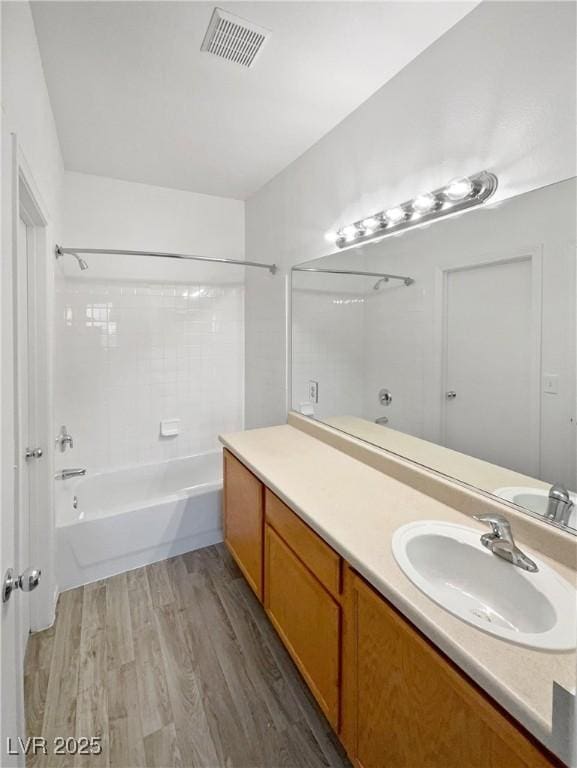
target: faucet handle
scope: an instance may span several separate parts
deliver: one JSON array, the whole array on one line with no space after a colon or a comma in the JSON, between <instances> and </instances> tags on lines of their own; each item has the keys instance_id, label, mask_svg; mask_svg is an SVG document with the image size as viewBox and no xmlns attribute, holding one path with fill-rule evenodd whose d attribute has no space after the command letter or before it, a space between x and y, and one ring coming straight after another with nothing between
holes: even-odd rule
<instances>
[{"instance_id":1,"label":"faucet handle","mask_svg":"<svg viewBox=\"0 0 577 768\"><path fill-rule=\"evenodd\" d=\"M512 541L513 539L511 526L507 518L499 513L488 513L490 514L474 515L473 517L480 522L486 523L490 525L492 530L492 535L496 538Z\"/></svg>"},{"instance_id":2,"label":"faucet handle","mask_svg":"<svg viewBox=\"0 0 577 768\"><path fill-rule=\"evenodd\" d=\"M60 448L61 453L65 451L67 446L72 449L74 444L73 439L71 435L68 431L66 426L62 425L59 433L56 439L56 441Z\"/></svg>"}]
</instances>

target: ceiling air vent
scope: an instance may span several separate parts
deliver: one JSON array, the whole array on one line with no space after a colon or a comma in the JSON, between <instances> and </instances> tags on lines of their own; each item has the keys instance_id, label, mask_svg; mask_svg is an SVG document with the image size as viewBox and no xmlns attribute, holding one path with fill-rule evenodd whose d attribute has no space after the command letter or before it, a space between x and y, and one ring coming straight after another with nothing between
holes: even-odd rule
<instances>
[{"instance_id":1,"label":"ceiling air vent","mask_svg":"<svg viewBox=\"0 0 577 768\"><path fill-rule=\"evenodd\" d=\"M224 59L243 66L250 67L254 62L270 33L268 30L246 21L219 8L215 8L202 44L201 50L209 52Z\"/></svg>"}]
</instances>

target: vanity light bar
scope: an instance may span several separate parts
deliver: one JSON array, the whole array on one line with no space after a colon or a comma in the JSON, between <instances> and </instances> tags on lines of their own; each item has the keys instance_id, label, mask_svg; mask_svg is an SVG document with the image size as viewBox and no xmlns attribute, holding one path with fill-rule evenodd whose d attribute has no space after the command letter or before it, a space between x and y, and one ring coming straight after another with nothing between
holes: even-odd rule
<instances>
[{"instance_id":1,"label":"vanity light bar","mask_svg":"<svg viewBox=\"0 0 577 768\"><path fill-rule=\"evenodd\" d=\"M454 179L445 186L430 192L422 193L413 199L371 215L344 227L335 232L328 232L325 238L340 248L345 248L372 240L382 239L387 236L401 232L477 206L489 199L498 187L498 178L492 173L483 171L475 175Z\"/></svg>"}]
</instances>

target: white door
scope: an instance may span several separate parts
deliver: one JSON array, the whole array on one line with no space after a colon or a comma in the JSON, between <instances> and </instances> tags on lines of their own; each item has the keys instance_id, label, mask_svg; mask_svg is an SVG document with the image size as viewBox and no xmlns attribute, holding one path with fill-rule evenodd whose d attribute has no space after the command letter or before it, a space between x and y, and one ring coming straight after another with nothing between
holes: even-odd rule
<instances>
[{"instance_id":1,"label":"white door","mask_svg":"<svg viewBox=\"0 0 577 768\"><path fill-rule=\"evenodd\" d=\"M444 443L448 448L533 476L538 476L539 466L538 430L539 426L538 365L539 302L536 298L534 260L530 256L508 261L497 261L445 272L444 400L443 414Z\"/></svg>"},{"instance_id":2,"label":"white door","mask_svg":"<svg viewBox=\"0 0 577 768\"><path fill-rule=\"evenodd\" d=\"M23 697L22 687L23 681L22 668L23 658L19 647L20 623L19 608L21 602L13 598L0 605L0 766L4 767L23 765L23 758L9 754L8 740L16 741L18 736L24 736ZM15 566L17 561L16 518L13 507L2 504L2 513L0 517L0 569L3 577L7 569ZM7 458L3 449L1 459L5 462Z\"/></svg>"},{"instance_id":3,"label":"white door","mask_svg":"<svg viewBox=\"0 0 577 768\"><path fill-rule=\"evenodd\" d=\"M8 568L12 569L15 579L30 568L29 524L31 507L35 502L34 490L37 485L37 463L43 456L35 440L36 435L34 346L35 342L30 312L33 306L35 290L33 262L35 229L23 210L17 222L17 256L12 277L14 282L13 305L13 366L6 366L12 372L13 418L10 438L5 440L3 445L10 448L2 458L12 466L14 488L13 503L2 508L0 524L0 564L3 578ZM30 630L30 598L27 594L15 589L8 600L1 606L0 643L1 674L0 681L0 708L1 766L20 765L23 761L21 740L26 737L23 710L23 671L26 646ZM1 385L11 386L4 377Z\"/></svg>"}]
</instances>

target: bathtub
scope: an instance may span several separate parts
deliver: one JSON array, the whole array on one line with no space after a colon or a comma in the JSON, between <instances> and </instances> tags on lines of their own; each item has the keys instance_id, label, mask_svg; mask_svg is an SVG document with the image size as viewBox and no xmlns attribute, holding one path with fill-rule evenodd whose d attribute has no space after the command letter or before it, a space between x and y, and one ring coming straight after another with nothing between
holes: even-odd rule
<instances>
[{"instance_id":1,"label":"bathtub","mask_svg":"<svg viewBox=\"0 0 577 768\"><path fill-rule=\"evenodd\" d=\"M56 515L57 571L59 589L63 590L85 584L164 559L219 542L222 538L221 496L222 492L222 455L220 449L203 454L125 469L56 481Z\"/></svg>"}]
</instances>

